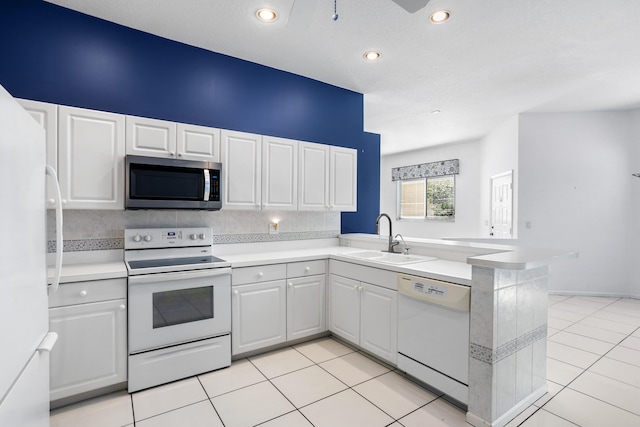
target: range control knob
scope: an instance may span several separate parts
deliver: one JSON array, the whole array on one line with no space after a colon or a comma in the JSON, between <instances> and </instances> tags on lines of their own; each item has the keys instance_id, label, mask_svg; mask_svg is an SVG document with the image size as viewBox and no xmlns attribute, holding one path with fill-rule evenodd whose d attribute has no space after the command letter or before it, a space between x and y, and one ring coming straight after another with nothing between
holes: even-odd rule
<instances>
[{"instance_id":1,"label":"range control knob","mask_svg":"<svg viewBox=\"0 0 640 427\"><path fill-rule=\"evenodd\" d=\"M145 234L144 239L146 242L150 242L152 240L152 236L150 235L146 235Z\"/></svg>"},{"instance_id":2,"label":"range control knob","mask_svg":"<svg viewBox=\"0 0 640 427\"><path fill-rule=\"evenodd\" d=\"M137 235L133 236L132 240L135 242L140 242L141 240L142 239L140 235L136 234Z\"/></svg>"},{"instance_id":3,"label":"range control knob","mask_svg":"<svg viewBox=\"0 0 640 427\"><path fill-rule=\"evenodd\" d=\"M190 239L192 240L196 240L198 238L197 234L193 233L194 234L190 234Z\"/></svg>"},{"instance_id":4,"label":"range control knob","mask_svg":"<svg viewBox=\"0 0 640 427\"><path fill-rule=\"evenodd\" d=\"M206 239L206 234L203 233L199 235L199 238L202 240Z\"/></svg>"}]
</instances>

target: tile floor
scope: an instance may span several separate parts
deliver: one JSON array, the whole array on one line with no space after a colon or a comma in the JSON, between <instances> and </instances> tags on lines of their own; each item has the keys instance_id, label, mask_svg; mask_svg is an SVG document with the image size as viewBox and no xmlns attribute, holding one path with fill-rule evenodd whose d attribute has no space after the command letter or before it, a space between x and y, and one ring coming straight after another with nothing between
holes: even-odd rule
<instances>
[{"instance_id":1,"label":"tile floor","mask_svg":"<svg viewBox=\"0 0 640 427\"><path fill-rule=\"evenodd\" d=\"M51 414L51 427L99 427L248 426L280 427L299 426L368 426L412 427L417 426L467 426L464 412L441 397L416 385L398 372L331 338L325 338L234 362L231 367L129 395L123 391L55 410ZM548 340L548 393L510 423L508 427L620 426L629 427L640 426L640 300L596 297L550 296Z\"/></svg>"}]
</instances>

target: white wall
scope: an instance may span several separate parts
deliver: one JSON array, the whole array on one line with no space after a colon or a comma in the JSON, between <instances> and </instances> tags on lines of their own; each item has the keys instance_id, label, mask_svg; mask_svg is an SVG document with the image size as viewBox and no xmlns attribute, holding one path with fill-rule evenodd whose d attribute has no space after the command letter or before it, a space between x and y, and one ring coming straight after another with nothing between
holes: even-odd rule
<instances>
[{"instance_id":1,"label":"white wall","mask_svg":"<svg viewBox=\"0 0 640 427\"><path fill-rule=\"evenodd\" d=\"M481 180L480 207L480 237L489 237L490 230L491 210L491 177L504 172L513 171L513 219L518 218L518 154L519 117L515 116L495 129L482 139L482 154L480 158L481 166L479 179ZM518 234L517 223L514 219L513 232L514 239Z\"/></svg>"},{"instance_id":2,"label":"white wall","mask_svg":"<svg viewBox=\"0 0 640 427\"><path fill-rule=\"evenodd\" d=\"M627 295L631 293L631 265L638 262L637 244L633 242L633 231L638 232L638 178L632 178L631 158L634 151L637 157L638 131L635 135L632 123L634 114L628 111L608 112L538 114L520 115L519 149L519 243L527 246L579 250L579 259L552 265L551 290L584 293ZM635 258L631 252L632 243L636 246ZM640 168L640 162L636 162L635 169ZM529 221L531 228L524 226Z\"/></svg>"},{"instance_id":3,"label":"white wall","mask_svg":"<svg viewBox=\"0 0 640 427\"><path fill-rule=\"evenodd\" d=\"M383 156L381 160L381 212L386 212L394 219L394 233L398 232L406 236L426 238L458 237L475 238L489 236L491 184L490 177L514 169L514 214L517 210L518 122L519 117L515 116L480 140L470 141L425 148L425 149ZM455 158L460 159L460 174L456 176L456 217L454 222L395 220L397 216L397 192L396 183L391 181L391 169L395 167L406 166Z\"/></svg>"},{"instance_id":4,"label":"white wall","mask_svg":"<svg viewBox=\"0 0 640 427\"><path fill-rule=\"evenodd\" d=\"M632 194L631 199L633 203L633 213L634 223L630 231L631 249L630 247L631 265L629 272L631 287L631 295L640 298L640 201L640 178L632 178ZM640 109L631 112L631 118L632 134L633 140L631 144L632 148L629 158L632 173L640 173Z\"/></svg>"},{"instance_id":5,"label":"white wall","mask_svg":"<svg viewBox=\"0 0 640 427\"><path fill-rule=\"evenodd\" d=\"M380 212L386 212L393 220L393 234L400 233L404 236L426 238L459 237L476 237L479 232L480 202L481 184L478 178L481 170L481 162L482 144L480 140L476 140L425 148L426 149L381 156L380 189ZM407 166L456 158L460 160L460 172L456 177L456 213L454 222L432 221L397 220L397 184L391 180L391 169L396 167ZM383 235L389 232L385 222L380 231ZM371 227L373 233L374 223Z\"/></svg>"},{"instance_id":6,"label":"white wall","mask_svg":"<svg viewBox=\"0 0 640 427\"><path fill-rule=\"evenodd\" d=\"M572 250L579 251L579 259L552 264L550 290L559 292L630 296L640 297L640 179L630 175L640 172L640 110L574 113L524 114L509 120L480 140L427 148L410 152L383 156L381 160L381 210L396 218L396 185L391 180L391 168L459 157L461 174L456 177L456 221L452 223L400 221L394 220L394 232L413 237L437 238L446 237L487 238L489 233L490 203L490 176L510 170L514 171L514 210L518 240L513 243L526 246Z\"/></svg>"}]
</instances>

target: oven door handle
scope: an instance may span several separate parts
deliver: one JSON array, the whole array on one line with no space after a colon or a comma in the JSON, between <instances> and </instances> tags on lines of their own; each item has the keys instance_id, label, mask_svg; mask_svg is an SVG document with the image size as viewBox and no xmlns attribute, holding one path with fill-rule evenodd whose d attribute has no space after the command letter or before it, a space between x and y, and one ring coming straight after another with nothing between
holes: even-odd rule
<instances>
[{"instance_id":1,"label":"oven door handle","mask_svg":"<svg viewBox=\"0 0 640 427\"><path fill-rule=\"evenodd\" d=\"M156 283L188 279L193 279L222 276L231 274L231 268L217 268L215 269L209 269L185 271L179 272L161 273L129 276L128 279L129 284L136 285L134 284Z\"/></svg>"}]
</instances>

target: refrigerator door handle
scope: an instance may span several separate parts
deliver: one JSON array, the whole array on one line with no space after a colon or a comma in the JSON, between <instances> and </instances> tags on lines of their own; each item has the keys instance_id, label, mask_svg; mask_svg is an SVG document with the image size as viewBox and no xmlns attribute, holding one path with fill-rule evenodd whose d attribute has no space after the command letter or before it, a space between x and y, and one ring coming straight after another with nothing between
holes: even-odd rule
<instances>
[{"instance_id":1,"label":"refrigerator door handle","mask_svg":"<svg viewBox=\"0 0 640 427\"><path fill-rule=\"evenodd\" d=\"M55 181L56 199L56 203L55 207L56 213L56 247L55 270L53 283L48 287L48 294L50 295L56 292L59 285L62 266L63 250L63 236L62 231L63 225L62 198L56 172L50 165L46 165L46 175Z\"/></svg>"},{"instance_id":2,"label":"refrigerator door handle","mask_svg":"<svg viewBox=\"0 0 640 427\"><path fill-rule=\"evenodd\" d=\"M58 334L55 332L48 332L40 344L37 349L40 352L51 352L56 343L58 339Z\"/></svg>"}]
</instances>

